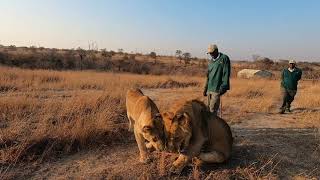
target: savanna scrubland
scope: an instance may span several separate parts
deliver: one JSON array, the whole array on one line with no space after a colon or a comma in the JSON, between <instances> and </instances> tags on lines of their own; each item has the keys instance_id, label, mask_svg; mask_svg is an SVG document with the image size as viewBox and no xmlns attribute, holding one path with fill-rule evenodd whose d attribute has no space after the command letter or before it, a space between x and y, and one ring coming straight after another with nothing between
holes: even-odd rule
<instances>
[{"instance_id":1,"label":"savanna scrubland","mask_svg":"<svg viewBox=\"0 0 320 180\"><path fill-rule=\"evenodd\" d=\"M40 179L45 178L82 179L130 179L134 178L155 179L177 178L182 179L238 179L319 178L320 156L320 97L318 93L320 89L320 83L316 73L311 73L317 70L317 65L309 66L309 74L299 84L298 93L293 104L293 113L281 115L276 112L281 104L280 93L280 83L276 76L270 79L240 79L233 76L231 80L231 90L222 97L222 116L231 127L235 141L232 157L227 163L208 165L201 167L193 164L181 174L173 177L168 175L166 171L176 156L165 153L152 152L153 162L147 165L139 164L138 159L138 150L132 133L128 132L128 122L126 118L125 101L125 93L128 88L141 88L144 93L153 99L161 111L166 111L174 101L181 99L191 99L195 98L205 101L202 92L204 81L205 64L199 64L193 60L188 64L175 59L168 61L163 57L158 57L157 62L137 58L136 62L148 62L149 71L141 74L136 74L130 70L123 70L127 67L122 63L130 60L120 61L120 70L117 64L121 58L115 58L110 60L114 65L114 69L107 70L91 68L62 69L20 66L16 59L13 64L3 63L4 59L9 62L11 56L2 57L0 71L0 179L20 179L29 178ZM245 66L253 65L259 67L259 63L232 62L234 72ZM141 72L141 66L135 65L136 71Z\"/></svg>"}]
</instances>

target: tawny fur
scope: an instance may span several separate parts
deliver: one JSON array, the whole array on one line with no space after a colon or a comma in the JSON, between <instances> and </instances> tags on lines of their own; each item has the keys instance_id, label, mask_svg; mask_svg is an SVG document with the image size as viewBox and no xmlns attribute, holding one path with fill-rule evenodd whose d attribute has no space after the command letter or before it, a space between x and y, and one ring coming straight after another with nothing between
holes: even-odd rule
<instances>
[{"instance_id":1,"label":"tawny fur","mask_svg":"<svg viewBox=\"0 0 320 180\"><path fill-rule=\"evenodd\" d=\"M145 163L149 161L147 149L153 147L157 150L163 150L164 146L163 139L164 136L162 119L158 109L154 102L148 97L144 95L140 89L131 89L127 91L126 100L127 116L129 120L129 130L134 131L135 137L140 153L140 161Z\"/></svg>"},{"instance_id":2,"label":"tawny fur","mask_svg":"<svg viewBox=\"0 0 320 180\"><path fill-rule=\"evenodd\" d=\"M189 144L185 144L182 146L186 146L180 154L177 160L173 164L171 171L179 174L193 157L197 157L204 162L209 163L222 163L230 158L233 140L230 128L224 120L210 113L205 104L197 100L190 100L192 101L179 102L175 104L170 108L169 112L163 113L163 118L165 126L165 132L168 143L173 150L176 151L175 147L181 147L182 143L189 142ZM189 129L189 132L185 132L186 129Z\"/></svg>"}]
</instances>

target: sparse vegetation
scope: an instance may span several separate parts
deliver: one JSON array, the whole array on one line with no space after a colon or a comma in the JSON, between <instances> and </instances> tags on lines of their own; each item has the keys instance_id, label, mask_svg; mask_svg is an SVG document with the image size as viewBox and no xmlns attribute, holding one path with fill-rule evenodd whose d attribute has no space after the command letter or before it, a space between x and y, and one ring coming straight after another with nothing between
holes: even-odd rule
<instances>
[{"instance_id":1,"label":"sparse vegetation","mask_svg":"<svg viewBox=\"0 0 320 180\"><path fill-rule=\"evenodd\" d=\"M156 96L155 100L160 109L166 109L175 98L199 98L204 100L201 96L203 77L179 76L159 76L107 73L88 71L69 71L31 70L15 68L0 67L0 131L0 179L28 175L32 172L21 170L30 167L31 162L36 168L50 166L51 161L77 156L78 152L83 153L89 151L87 155L104 154L101 167L89 167L90 159L84 162L91 172L110 177L125 177L136 176L154 178L169 178L167 171L173 156L158 157L159 154L155 153L154 162L146 166L135 164L136 153L129 150L137 149L132 134L127 131L127 122L124 105L124 94L127 89L133 87L143 88L145 92L154 93L160 89L165 91ZM260 134L242 134L235 129L236 141L234 159L219 168L208 170L195 166L178 177L182 179L195 178L210 178L219 177L229 179L239 178L248 179L266 178L270 179L277 178L278 167L286 166L276 159L264 160L269 156L273 156L272 152L262 151L266 155L261 159L251 155L258 155L261 149L259 144L247 144L251 136L251 141L261 138ZM266 117L276 109L279 101L279 82L275 80L259 80L231 79L231 90L222 98L223 106L223 117L232 125L248 121L253 114L258 113L266 114ZM295 127L320 127L319 119L320 115L318 109L320 100L318 95L319 89L319 81L301 81L299 88L299 93L293 105L299 108L296 114L298 118ZM132 159L127 163L136 167L127 175L121 174L122 170L116 170L112 168L106 171L98 169L110 165L107 159L109 150L119 146L119 141L121 146L128 148ZM312 140L307 147L314 152L313 156L318 156L319 150ZM305 173L306 177L313 177L320 174L311 170ZM123 158L127 158L128 154L119 152ZM270 130L270 137L277 137L271 133L280 134ZM293 142L297 134L292 132ZM244 161L244 157L250 158L249 162ZM89 177L93 174L87 174L83 177ZM308 135L310 142L312 136ZM127 167L120 165L122 169ZM109 170L114 174L108 174ZM165 92L170 92L167 96ZM241 137L237 137L240 133Z\"/></svg>"},{"instance_id":2,"label":"sparse vegetation","mask_svg":"<svg viewBox=\"0 0 320 180\"><path fill-rule=\"evenodd\" d=\"M160 90L170 95L154 94L156 102L161 110L165 110L175 98L199 98L205 101L201 94L207 62L205 59L191 58L191 54L180 50L176 50L175 63L163 56L158 56L153 52L147 55L126 53L120 48L117 53L102 48L99 52L93 44L92 49L62 50L31 47L27 48L8 47L0 46L0 63L5 65L24 68L0 67L0 179L8 179L23 175L13 172L21 167L28 167L31 162L37 167L42 166L60 158L76 155L80 152L100 150L100 146L118 148L114 143L122 142L123 147L134 144L133 134L127 131L127 122L124 105L124 95L126 90L132 87L142 88L151 95ZM231 89L222 99L222 116L233 126L249 121L260 122L275 113L280 102L279 80L240 79L232 78L231 83ZM306 62L298 64L304 71L304 78L314 79L309 81L302 81L299 86L298 94L294 104L299 119L293 126L289 119L283 120L282 125L290 127L309 128L319 128L320 111L319 86L319 74L320 64ZM266 179L279 178L276 171L277 165L263 159L252 159L249 163L243 163L233 159L228 165L223 165L224 169L207 170L195 165L178 178L211 179L217 178L230 179ZM166 173L173 156L161 155L154 153L154 162L148 166L136 165L137 169L126 177L138 176L142 178L172 178ZM286 61L275 61L265 58L258 57L253 63L245 62L233 63L233 77L237 70L244 68L266 68L275 72L280 72L281 68L288 66ZM314 170L296 177L313 177ZM241 145L236 151L236 159L245 149ZM113 172L106 177L114 178L123 176ZM314 151L316 157L319 152L319 142ZM278 127L270 121L269 126ZM62 71L64 70L83 70L81 71ZM266 152L266 157L273 155ZM144 173L137 172L144 168ZM181 60L185 61L184 65L180 64ZM28 175L28 171L21 171Z\"/></svg>"},{"instance_id":3,"label":"sparse vegetation","mask_svg":"<svg viewBox=\"0 0 320 180\"><path fill-rule=\"evenodd\" d=\"M79 48L75 50L71 49L54 49L30 47L0 46L0 64L8 66L35 69L69 70L94 70L112 72L126 72L142 74L167 75L167 74L178 75L184 74L193 75L204 75L206 71L207 60L194 57L193 58L189 52L183 52L180 50L176 50L175 56L158 56L155 51L145 55L140 53L132 54L127 53L122 49L118 49L118 52L110 51L103 49L98 50L95 44L90 44L90 50ZM232 61L232 76L235 76L239 70L247 68L268 70L273 72L276 76L274 78L278 78L281 70L287 67L288 61L286 60L274 60L257 55L253 55L254 62L242 61ZM303 78L308 79L320 79L320 63L299 62L297 66L303 69ZM182 64L182 59L185 63Z\"/></svg>"}]
</instances>

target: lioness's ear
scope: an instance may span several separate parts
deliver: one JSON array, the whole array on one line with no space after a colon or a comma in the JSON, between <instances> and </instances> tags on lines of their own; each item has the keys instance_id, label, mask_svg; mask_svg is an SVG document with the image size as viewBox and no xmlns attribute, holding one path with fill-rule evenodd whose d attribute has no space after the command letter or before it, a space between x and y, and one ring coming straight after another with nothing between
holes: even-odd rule
<instances>
[{"instance_id":1,"label":"lioness's ear","mask_svg":"<svg viewBox=\"0 0 320 180\"><path fill-rule=\"evenodd\" d=\"M142 130L144 133L150 132L152 128L151 126L147 126L147 125L143 127Z\"/></svg>"}]
</instances>

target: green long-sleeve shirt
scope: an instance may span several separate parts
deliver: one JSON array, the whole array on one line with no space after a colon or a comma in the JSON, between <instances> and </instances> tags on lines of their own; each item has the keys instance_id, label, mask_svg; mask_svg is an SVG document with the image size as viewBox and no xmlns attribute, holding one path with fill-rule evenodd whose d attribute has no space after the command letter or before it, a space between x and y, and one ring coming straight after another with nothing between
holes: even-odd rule
<instances>
[{"instance_id":1,"label":"green long-sleeve shirt","mask_svg":"<svg viewBox=\"0 0 320 180\"><path fill-rule=\"evenodd\" d=\"M230 60L228 56L222 53L221 52L219 57L216 61L211 60L208 66L207 79L205 87L205 91L210 92L220 92L221 90L226 91L230 89L230 83L229 81L231 69Z\"/></svg>"},{"instance_id":2,"label":"green long-sleeve shirt","mask_svg":"<svg viewBox=\"0 0 320 180\"><path fill-rule=\"evenodd\" d=\"M284 69L282 72L281 77L281 86L286 89L291 90L297 90L298 81L301 79L302 73L301 69L297 68L295 68L291 73L288 69Z\"/></svg>"}]
</instances>

